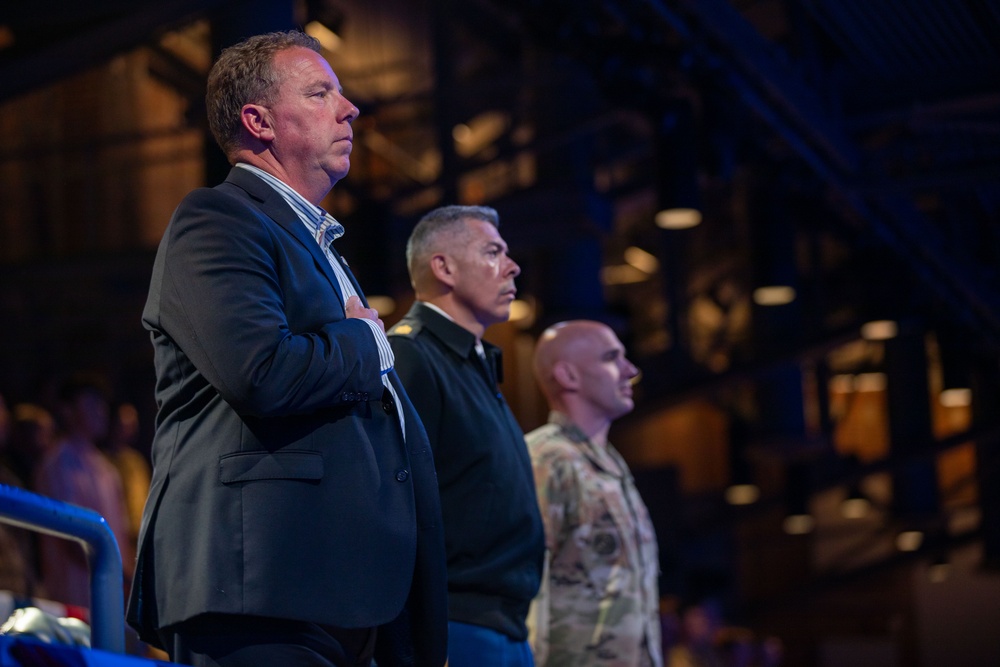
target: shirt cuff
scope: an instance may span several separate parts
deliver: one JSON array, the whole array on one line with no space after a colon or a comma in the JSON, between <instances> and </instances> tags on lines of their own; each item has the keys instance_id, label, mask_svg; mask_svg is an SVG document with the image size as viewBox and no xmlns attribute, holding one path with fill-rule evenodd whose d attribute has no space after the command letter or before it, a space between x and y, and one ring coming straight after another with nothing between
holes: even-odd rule
<instances>
[{"instance_id":1,"label":"shirt cuff","mask_svg":"<svg viewBox=\"0 0 1000 667\"><path fill-rule=\"evenodd\" d=\"M373 320L365 319L361 320L367 323L372 331L379 353L380 366L381 374L385 374L392 370L394 365L394 355L386 335L379 324Z\"/></svg>"}]
</instances>

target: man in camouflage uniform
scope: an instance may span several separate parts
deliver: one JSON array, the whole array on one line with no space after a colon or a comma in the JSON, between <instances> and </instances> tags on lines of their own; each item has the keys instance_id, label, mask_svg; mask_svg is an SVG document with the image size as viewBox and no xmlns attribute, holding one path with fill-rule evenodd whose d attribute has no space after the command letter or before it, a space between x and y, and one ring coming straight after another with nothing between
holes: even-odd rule
<instances>
[{"instance_id":1,"label":"man in camouflage uniform","mask_svg":"<svg viewBox=\"0 0 1000 667\"><path fill-rule=\"evenodd\" d=\"M538 667L661 667L663 663L658 612L658 550L653 526L626 464L606 438L612 421L633 410L632 382L639 372L625 356L624 347L610 327L599 322L580 320L557 324L543 332L535 351L535 374L551 410L549 423L526 435L546 534L548 573L533 604L529 627Z\"/></svg>"}]
</instances>

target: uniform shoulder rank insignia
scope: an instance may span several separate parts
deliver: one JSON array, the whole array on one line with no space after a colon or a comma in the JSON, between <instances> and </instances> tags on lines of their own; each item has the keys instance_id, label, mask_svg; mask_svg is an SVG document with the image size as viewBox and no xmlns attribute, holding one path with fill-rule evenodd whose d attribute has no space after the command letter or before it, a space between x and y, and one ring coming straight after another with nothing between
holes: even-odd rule
<instances>
[{"instance_id":1,"label":"uniform shoulder rank insignia","mask_svg":"<svg viewBox=\"0 0 1000 667\"><path fill-rule=\"evenodd\" d=\"M388 333L390 335L401 335L405 336L413 334L415 332L415 328L411 324L407 323L400 323L390 329Z\"/></svg>"}]
</instances>

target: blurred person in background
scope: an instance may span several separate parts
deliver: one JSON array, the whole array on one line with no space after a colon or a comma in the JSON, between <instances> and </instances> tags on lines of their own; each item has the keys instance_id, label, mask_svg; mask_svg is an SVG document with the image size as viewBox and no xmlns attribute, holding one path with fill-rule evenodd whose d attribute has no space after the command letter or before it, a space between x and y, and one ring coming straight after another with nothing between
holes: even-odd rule
<instances>
[{"instance_id":1,"label":"blurred person in background","mask_svg":"<svg viewBox=\"0 0 1000 667\"><path fill-rule=\"evenodd\" d=\"M45 454L35 474L35 490L42 495L95 511L104 518L116 538L122 558L125 581L130 579L134 562L128 530L127 511L119 472L96 445L107 435L109 422L107 383L101 377L87 374L75 374L62 383L57 392L58 421L62 430L54 447ZM90 607L90 575L84 550L76 541L44 535L40 537L41 573L48 596L53 600L82 607Z\"/></svg>"},{"instance_id":2,"label":"blurred person in background","mask_svg":"<svg viewBox=\"0 0 1000 667\"><path fill-rule=\"evenodd\" d=\"M24 597L34 594L34 588L31 545L29 532L0 521L0 591L6 591L17 597ZM24 487L23 482L14 472L7 463L7 455L12 427L12 417L4 396L0 393L0 484L15 487ZM0 622L6 619L0 618Z\"/></svg>"},{"instance_id":3,"label":"blurred person in background","mask_svg":"<svg viewBox=\"0 0 1000 667\"><path fill-rule=\"evenodd\" d=\"M55 419L50 411L35 403L23 402L13 406L10 434L4 457L10 469L18 478L22 486L33 490L35 472L40 462L54 446L57 430Z\"/></svg>"},{"instance_id":4,"label":"blurred person in background","mask_svg":"<svg viewBox=\"0 0 1000 667\"><path fill-rule=\"evenodd\" d=\"M49 411L35 403L22 402L14 405L10 415L9 434L0 449L0 467L2 478L1 483L34 491L35 472L41 460L54 444L56 429L54 418ZM8 533L16 542L21 555L18 560L24 565L16 565L18 574L12 576L14 580L24 580L23 588L25 597L47 598L48 596L40 577L39 532L7 527Z\"/></svg>"},{"instance_id":5,"label":"blurred person in background","mask_svg":"<svg viewBox=\"0 0 1000 667\"><path fill-rule=\"evenodd\" d=\"M118 404L111 412L108 437L102 441L101 448L118 471L121 478L127 511L129 535L132 549L136 548L144 505L149 491L151 474L151 468L146 456L137 449L136 445L139 433L139 418L137 408L132 403L124 402Z\"/></svg>"}]
</instances>

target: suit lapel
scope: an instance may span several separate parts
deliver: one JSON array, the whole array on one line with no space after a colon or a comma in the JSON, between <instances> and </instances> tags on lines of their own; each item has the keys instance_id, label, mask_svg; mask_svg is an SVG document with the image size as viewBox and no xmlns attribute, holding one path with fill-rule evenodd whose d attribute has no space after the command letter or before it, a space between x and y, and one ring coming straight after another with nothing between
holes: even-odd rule
<instances>
[{"instance_id":1,"label":"suit lapel","mask_svg":"<svg viewBox=\"0 0 1000 667\"><path fill-rule=\"evenodd\" d=\"M345 259L341 256L332 243L331 243L329 247L336 260L340 263L351 284L366 308L369 307L367 300L364 293Z\"/></svg>"},{"instance_id":2,"label":"suit lapel","mask_svg":"<svg viewBox=\"0 0 1000 667\"><path fill-rule=\"evenodd\" d=\"M261 211L289 233L293 237L312 255L321 272L329 280L343 307L346 301L334 271L319 245L301 220L276 190L248 170L234 167L225 181L245 191L257 204ZM346 270L359 295L362 294L351 272ZM341 257L334 251L337 258L346 267Z\"/></svg>"}]
</instances>

